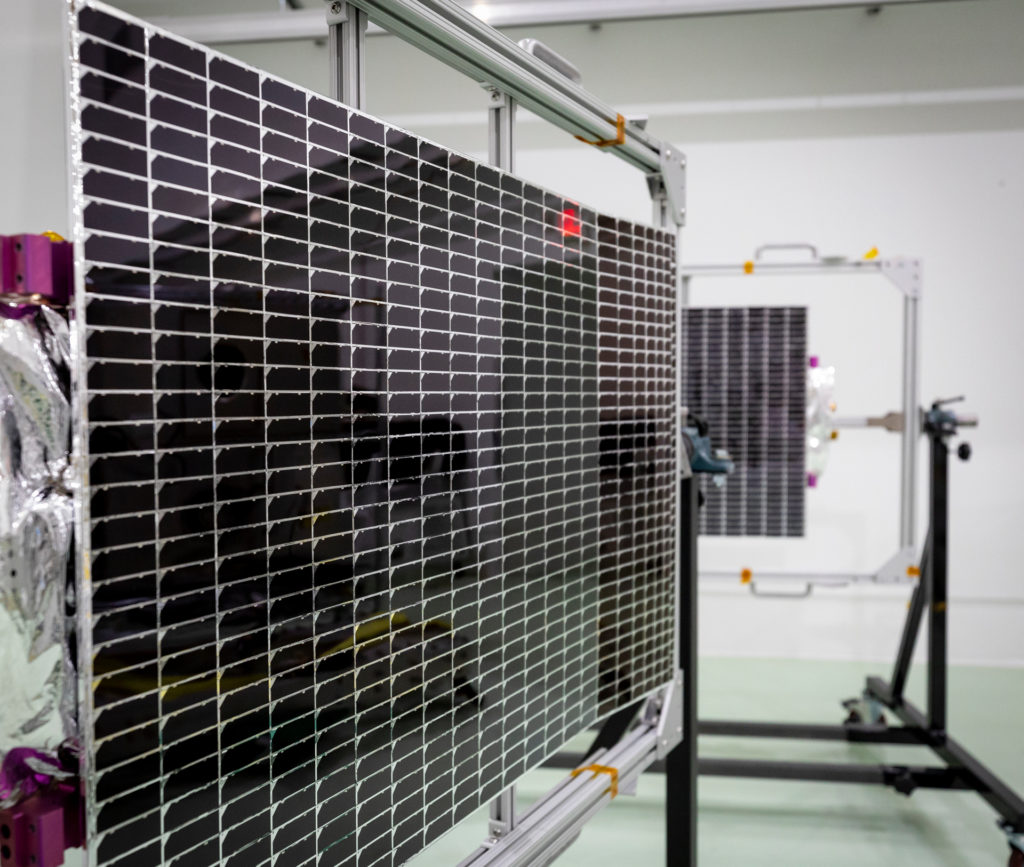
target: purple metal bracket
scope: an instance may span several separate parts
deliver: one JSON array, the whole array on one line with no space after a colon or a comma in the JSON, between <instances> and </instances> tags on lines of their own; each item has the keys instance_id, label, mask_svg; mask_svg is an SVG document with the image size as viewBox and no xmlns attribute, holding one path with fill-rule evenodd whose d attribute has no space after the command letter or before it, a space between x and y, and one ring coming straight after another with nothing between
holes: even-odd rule
<instances>
[{"instance_id":1,"label":"purple metal bracket","mask_svg":"<svg viewBox=\"0 0 1024 867\"><path fill-rule=\"evenodd\" d=\"M84 838L83 798L75 785L62 783L38 792L11 808L0 810L0 867L59 867L64 864L65 850L83 845Z\"/></svg>"},{"instance_id":2,"label":"purple metal bracket","mask_svg":"<svg viewBox=\"0 0 1024 867\"><path fill-rule=\"evenodd\" d=\"M61 867L66 849L81 847L85 839L84 802L78 778L70 775L77 770L78 756L63 746L54 757L30 748L16 748L9 750L0 766L0 797L18 800L13 806L0 809L0 867Z\"/></svg>"},{"instance_id":3,"label":"purple metal bracket","mask_svg":"<svg viewBox=\"0 0 1024 867\"><path fill-rule=\"evenodd\" d=\"M73 266L72 244L47 235L25 235L0 236L0 316L8 318L21 318L39 305L64 307L70 298ZM21 298L25 299L24 303L18 303Z\"/></svg>"}]
</instances>

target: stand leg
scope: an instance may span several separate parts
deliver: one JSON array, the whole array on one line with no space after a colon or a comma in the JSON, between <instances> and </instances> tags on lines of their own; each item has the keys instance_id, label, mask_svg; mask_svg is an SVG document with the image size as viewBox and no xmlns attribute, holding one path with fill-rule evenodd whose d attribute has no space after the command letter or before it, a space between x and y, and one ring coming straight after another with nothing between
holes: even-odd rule
<instances>
[{"instance_id":1,"label":"stand leg","mask_svg":"<svg viewBox=\"0 0 1024 867\"><path fill-rule=\"evenodd\" d=\"M683 673L683 740L666 758L666 789L667 867L696 867L697 861L697 547L698 487L696 478L683 479L680 489L680 524L681 528L680 551L679 606L680 630L679 663Z\"/></svg>"},{"instance_id":2,"label":"stand leg","mask_svg":"<svg viewBox=\"0 0 1024 867\"><path fill-rule=\"evenodd\" d=\"M910 604L901 639L898 653L891 680L892 698L893 704L902 702L904 691L921 625L928 594L927 589L930 558L931 534L929 533L926 539L920 566L920 577L911 597Z\"/></svg>"},{"instance_id":3,"label":"stand leg","mask_svg":"<svg viewBox=\"0 0 1024 867\"><path fill-rule=\"evenodd\" d=\"M946 728L947 710L947 586L948 484L949 449L944 437L937 433L931 433L930 438L931 471L930 476L930 551L927 574L929 626L928 689L928 728L934 732L944 732Z\"/></svg>"}]
</instances>

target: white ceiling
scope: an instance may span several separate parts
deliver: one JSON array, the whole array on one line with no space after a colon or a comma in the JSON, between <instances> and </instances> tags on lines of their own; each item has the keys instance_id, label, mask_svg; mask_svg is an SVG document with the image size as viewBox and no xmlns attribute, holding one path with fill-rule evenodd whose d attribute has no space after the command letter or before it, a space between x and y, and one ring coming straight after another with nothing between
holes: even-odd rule
<instances>
[{"instance_id":1,"label":"white ceiling","mask_svg":"<svg viewBox=\"0 0 1024 867\"><path fill-rule=\"evenodd\" d=\"M455 0L461 5L481 10L481 17L488 18L488 12L499 18L505 17L518 18L520 10L539 23L543 20L583 20L589 7L595 11L595 18L624 20L651 17L662 6L665 15L681 14L680 9L689 8L688 14L708 14L725 13L753 8L801 8L837 5L884 5L889 3L930 2L934 0L845 0L645 0L636 4L625 0L609 3L598 0ZM147 0L114 0L114 4L133 14L159 18L256 13L281 10L287 0ZM323 8L323 0L293 0L302 8L312 10ZM961 2L981 2L981 0L961 0Z\"/></svg>"}]
</instances>

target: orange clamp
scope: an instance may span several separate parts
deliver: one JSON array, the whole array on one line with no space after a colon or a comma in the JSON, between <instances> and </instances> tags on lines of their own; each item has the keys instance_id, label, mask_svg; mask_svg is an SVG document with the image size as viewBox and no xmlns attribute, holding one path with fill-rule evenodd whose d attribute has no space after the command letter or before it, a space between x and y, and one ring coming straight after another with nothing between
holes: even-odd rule
<instances>
[{"instance_id":1,"label":"orange clamp","mask_svg":"<svg viewBox=\"0 0 1024 867\"><path fill-rule=\"evenodd\" d=\"M591 772L596 776L602 774L608 774L611 778L611 783L609 791L613 799L617 796L618 792L619 770L613 767L596 764L593 764L585 767L576 769L570 774L573 779L580 774L586 772Z\"/></svg>"},{"instance_id":2,"label":"orange clamp","mask_svg":"<svg viewBox=\"0 0 1024 867\"><path fill-rule=\"evenodd\" d=\"M618 114L614 123L616 127L616 137L612 139L602 139L592 140L576 135L577 140L596 147L609 147L618 146L624 144L626 139L625 137L626 119L622 114Z\"/></svg>"},{"instance_id":3,"label":"orange clamp","mask_svg":"<svg viewBox=\"0 0 1024 867\"><path fill-rule=\"evenodd\" d=\"M743 568L740 573L740 580L742 584L749 584L752 582L753 576L752 570L748 568Z\"/></svg>"}]
</instances>

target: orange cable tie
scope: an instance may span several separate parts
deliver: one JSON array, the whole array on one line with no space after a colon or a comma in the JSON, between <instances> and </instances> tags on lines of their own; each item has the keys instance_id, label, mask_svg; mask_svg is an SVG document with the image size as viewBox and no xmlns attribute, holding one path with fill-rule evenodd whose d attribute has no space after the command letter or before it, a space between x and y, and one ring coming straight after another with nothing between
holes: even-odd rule
<instances>
[{"instance_id":1,"label":"orange cable tie","mask_svg":"<svg viewBox=\"0 0 1024 867\"><path fill-rule=\"evenodd\" d=\"M622 114L618 114L614 123L616 127L616 137L612 139L602 139L592 140L576 135L576 139L589 145L602 148L624 145L626 139L625 135L626 123L626 119Z\"/></svg>"},{"instance_id":2,"label":"orange cable tie","mask_svg":"<svg viewBox=\"0 0 1024 867\"><path fill-rule=\"evenodd\" d=\"M575 769L570 776L574 778L580 774L588 771L593 773L595 777L601 774L608 774L611 778L611 784L608 790L614 800L618 793L619 772L617 768L596 764L592 764L586 767Z\"/></svg>"}]
</instances>

